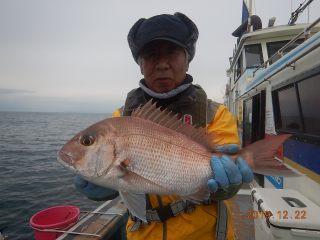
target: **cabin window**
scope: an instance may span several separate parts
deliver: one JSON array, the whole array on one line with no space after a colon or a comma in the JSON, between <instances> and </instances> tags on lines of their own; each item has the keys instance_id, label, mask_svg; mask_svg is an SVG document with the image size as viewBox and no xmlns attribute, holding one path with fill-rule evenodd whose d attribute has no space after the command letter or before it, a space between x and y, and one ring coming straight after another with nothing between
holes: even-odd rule
<instances>
[{"instance_id":1,"label":"cabin window","mask_svg":"<svg viewBox=\"0 0 320 240\"><path fill-rule=\"evenodd\" d=\"M287 86L278 90L273 91L273 100L275 113L276 129L282 131L312 136L320 137L320 105L319 107L320 97L319 93L320 85L320 74L319 74Z\"/></svg>"},{"instance_id":2,"label":"cabin window","mask_svg":"<svg viewBox=\"0 0 320 240\"><path fill-rule=\"evenodd\" d=\"M299 111L296 93L295 87L291 85L291 87L278 92L279 104L280 111L281 115L281 121L280 125L283 129L284 128L299 130L301 127L301 125L299 117Z\"/></svg>"},{"instance_id":3,"label":"cabin window","mask_svg":"<svg viewBox=\"0 0 320 240\"><path fill-rule=\"evenodd\" d=\"M300 82L297 85L299 92L299 94L304 125L306 134L320 136L320 105L319 107L320 99L319 91L320 87L320 75L317 75L310 78Z\"/></svg>"},{"instance_id":4,"label":"cabin window","mask_svg":"<svg viewBox=\"0 0 320 240\"><path fill-rule=\"evenodd\" d=\"M249 45L245 46L245 51L246 65L246 69L254 68L258 68L263 63L262 50L261 45L259 44L255 44L253 45Z\"/></svg>"},{"instance_id":5,"label":"cabin window","mask_svg":"<svg viewBox=\"0 0 320 240\"><path fill-rule=\"evenodd\" d=\"M243 120L244 118L243 129L243 146L245 147L252 143L252 99L251 99L244 101L244 110L243 115L244 113Z\"/></svg>"},{"instance_id":6,"label":"cabin window","mask_svg":"<svg viewBox=\"0 0 320 240\"><path fill-rule=\"evenodd\" d=\"M243 67L242 52L239 57L235 66L234 76L235 82L238 80L241 75L243 71Z\"/></svg>"},{"instance_id":7,"label":"cabin window","mask_svg":"<svg viewBox=\"0 0 320 240\"><path fill-rule=\"evenodd\" d=\"M268 57L270 58L272 56L276 53L277 53L279 49L280 49L284 46L290 41L288 40L286 41L271 42L267 43L267 45ZM298 46L305 41L303 40L305 39L298 39L297 41L292 44L283 51L283 56L285 55L292 50ZM272 59L269 63L270 65L272 64L280 58L277 55L276 57Z\"/></svg>"}]
</instances>

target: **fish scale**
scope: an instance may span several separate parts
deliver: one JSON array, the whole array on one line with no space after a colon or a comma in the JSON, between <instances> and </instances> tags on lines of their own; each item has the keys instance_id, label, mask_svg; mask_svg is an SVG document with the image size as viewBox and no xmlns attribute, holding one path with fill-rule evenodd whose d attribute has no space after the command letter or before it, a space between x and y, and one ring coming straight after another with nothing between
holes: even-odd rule
<instances>
[{"instance_id":1,"label":"fish scale","mask_svg":"<svg viewBox=\"0 0 320 240\"><path fill-rule=\"evenodd\" d=\"M123 146L128 146L126 151L129 152L128 156L131 160L132 164L128 165L128 169L168 189L171 189L179 194L185 194L184 190L192 183L199 183L194 186L195 190L199 189L209 179L213 176L212 171L209 166L209 160L211 156L204 147L193 141L191 143L189 139L181 140L184 136L176 132L170 131L171 135L166 132L166 128L162 126L146 120L137 118L131 124L135 126L127 126L122 129L120 126L126 126L120 121L115 121L114 126L119 129L119 133L124 135L120 141ZM136 133L133 135L126 135L129 129ZM147 126L147 129L141 129L142 126ZM185 148L181 142L188 146ZM164 129L155 129L160 127ZM171 176L166 178L162 176Z\"/></svg>"}]
</instances>

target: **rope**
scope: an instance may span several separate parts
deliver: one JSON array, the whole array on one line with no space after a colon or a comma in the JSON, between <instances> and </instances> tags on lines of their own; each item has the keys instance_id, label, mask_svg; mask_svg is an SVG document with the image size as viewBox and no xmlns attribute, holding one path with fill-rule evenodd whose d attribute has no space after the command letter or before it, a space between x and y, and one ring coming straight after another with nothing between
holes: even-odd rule
<instances>
[{"instance_id":1,"label":"rope","mask_svg":"<svg viewBox=\"0 0 320 240\"><path fill-rule=\"evenodd\" d=\"M64 190L66 186L70 184L73 180L73 178L71 181L67 182L64 186L54 197L48 205L47 208L49 208L54 200L55 200L60 193Z\"/></svg>"}]
</instances>

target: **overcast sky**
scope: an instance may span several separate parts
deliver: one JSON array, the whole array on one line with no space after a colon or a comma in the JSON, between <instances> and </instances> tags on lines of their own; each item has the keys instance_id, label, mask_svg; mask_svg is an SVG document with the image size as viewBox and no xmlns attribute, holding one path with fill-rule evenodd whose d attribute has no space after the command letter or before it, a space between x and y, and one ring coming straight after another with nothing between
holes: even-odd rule
<instances>
[{"instance_id":1,"label":"overcast sky","mask_svg":"<svg viewBox=\"0 0 320 240\"><path fill-rule=\"evenodd\" d=\"M142 76L139 68L132 58L127 42L128 31L139 18L146 18L165 13L172 14L178 11L184 13L196 23L200 32L195 59L190 63L189 73L194 77L194 83L199 84L206 90L208 97L218 102L222 102L222 92L227 81L225 72L229 67L229 59L237 39L230 34L241 24L242 0L226 0L222 1L210 0L203 1L173 0L152 1L134 0L130 1L86 0L0 0L0 111L61 112L97 112L110 113L123 105L127 92L134 88L138 87L138 83ZM287 24L290 17L291 9L295 10L304 0L253 0L253 13L261 18L263 27L267 26L269 17L277 17L275 25ZM320 1L316 0L311 4L309 18L311 22L320 16L316 11L320 8ZM308 12L306 9L296 23L308 22Z\"/></svg>"}]
</instances>

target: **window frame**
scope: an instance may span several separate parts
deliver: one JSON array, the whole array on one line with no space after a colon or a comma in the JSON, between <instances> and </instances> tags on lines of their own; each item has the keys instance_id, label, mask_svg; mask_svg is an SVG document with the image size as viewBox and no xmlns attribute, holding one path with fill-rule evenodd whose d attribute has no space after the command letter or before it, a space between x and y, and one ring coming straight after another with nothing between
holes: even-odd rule
<instances>
[{"instance_id":1,"label":"window frame","mask_svg":"<svg viewBox=\"0 0 320 240\"><path fill-rule=\"evenodd\" d=\"M320 65L312 68L289 79L284 81L281 83L276 85L271 88L272 102L274 115L275 125L275 131L283 133L289 133L293 135L297 139L311 144L315 144L319 145L320 141L320 135L317 136L306 133L305 129L305 125L302 112L301 104L298 87L298 83L318 75L320 76ZM290 129L281 127L280 105L278 103L278 92L279 92L291 87L295 88L296 97L298 104L299 117L301 125L301 129L299 130Z\"/></svg>"},{"instance_id":2,"label":"window frame","mask_svg":"<svg viewBox=\"0 0 320 240\"><path fill-rule=\"evenodd\" d=\"M242 75L243 74L245 70L244 65L244 59L243 57L244 55L243 50L245 49L242 49L239 54L239 56L233 68L234 76L234 83L236 83ZM240 72L239 76L236 76L236 65L237 67L239 60L240 62Z\"/></svg>"},{"instance_id":3,"label":"window frame","mask_svg":"<svg viewBox=\"0 0 320 240\"><path fill-rule=\"evenodd\" d=\"M264 63L264 61L262 49L261 43L258 43L256 44L245 45L244 48L244 53L245 59L244 57L245 62L244 60L245 64L245 69L256 69ZM260 54L261 52L260 56L261 64L260 62L259 66L255 67L249 67L248 68L247 63L246 48L250 46L258 46L259 48Z\"/></svg>"},{"instance_id":4,"label":"window frame","mask_svg":"<svg viewBox=\"0 0 320 240\"><path fill-rule=\"evenodd\" d=\"M283 41L267 42L266 43L266 47L267 51L268 59L274 55L272 54L270 54L270 44L275 43L284 43L284 45L283 46L289 42L291 41L289 40L281 40ZM270 67L274 62L275 62L279 60L279 58L277 59L273 59L268 63ZM301 39L297 39L297 41L296 42L300 40L303 42L299 44L299 45L303 43L304 41L304 40L302 37ZM286 54L282 55L285 56L285 55Z\"/></svg>"},{"instance_id":5,"label":"window frame","mask_svg":"<svg viewBox=\"0 0 320 240\"><path fill-rule=\"evenodd\" d=\"M253 113L254 103L254 102L257 103L255 99L257 97L260 95L260 99L259 103L260 107L259 106L260 112L259 111L260 119L260 120L258 124L258 129L260 137L259 139L255 139L251 137L251 140L256 140L251 143L253 143L259 140L261 140L265 138L265 121L266 103L266 89L261 89L260 91L253 94L247 96L247 98L243 98L242 107L242 119L243 139L243 143L245 139L244 126L244 120L245 108L245 103L250 100L252 100L251 108ZM253 125L253 120L255 119L252 119L252 123Z\"/></svg>"}]
</instances>

